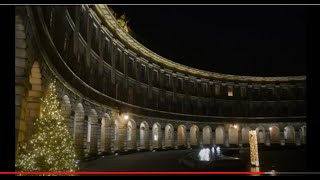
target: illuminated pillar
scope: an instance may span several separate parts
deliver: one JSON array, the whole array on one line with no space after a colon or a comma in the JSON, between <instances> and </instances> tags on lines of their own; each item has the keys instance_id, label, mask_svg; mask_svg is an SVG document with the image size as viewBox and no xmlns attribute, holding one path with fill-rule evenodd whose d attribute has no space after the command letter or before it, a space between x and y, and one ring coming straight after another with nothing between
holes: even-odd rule
<instances>
[{"instance_id":1,"label":"illuminated pillar","mask_svg":"<svg viewBox=\"0 0 320 180\"><path fill-rule=\"evenodd\" d=\"M258 166L259 166L259 158L258 151L257 138L256 131L254 130L250 130L249 135L250 151L250 155L251 165Z\"/></svg>"}]
</instances>

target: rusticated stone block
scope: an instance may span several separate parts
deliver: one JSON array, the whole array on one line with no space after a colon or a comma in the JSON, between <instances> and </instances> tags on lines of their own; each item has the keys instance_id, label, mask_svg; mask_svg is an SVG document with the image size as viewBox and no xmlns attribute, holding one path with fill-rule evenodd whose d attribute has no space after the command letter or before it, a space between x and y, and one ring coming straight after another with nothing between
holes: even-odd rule
<instances>
[{"instance_id":1,"label":"rusticated stone block","mask_svg":"<svg viewBox=\"0 0 320 180\"><path fill-rule=\"evenodd\" d=\"M32 72L31 77L34 78L40 79L42 77L40 72Z\"/></svg>"},{"instance_id":2,"label":"rusticated stone block","mask_svg":"<svg viewBox=\"0 0 320 180\"><path fill-rule=\"evenodd\" d=\"M15 70L15 75L18 76L24 76L25 74L25 69L23 68L16 67Z\"/></svg>"},{"instance_id":3,"label":"rusticated stone block","mask_svg":"<svg viewBox=\"0 0 320 180\"><path fill-rule=\"evenodd\" d=\"M33 117L38 118L40 114L40 111L38 110L30 110L29 115L31 117Z\"/></svg>"},{"instance_id":4,"label":"rusticated stone block","mask_svg":"<svg viewBox=\"0 0 320 180\"><path fill-rule=\"evenodd\" d=\"M24 39L16 39L15 42L15 47L21 48L24 49L27 47L26 42Z\"/></svg>"},{"instance_id":5,"label":"rusticated stone block","mask_svg":"<svg viewBox=\"0 0 320 180\"><path fill-rule=\"evenodd\" d=\"M19 24L23 22L22 21L21 19L17 21L17 20L16 18L16 22L17 24L15 25L15 29L18 30L24 31L25 29L23 25L21 24ZM19 23L18 23L18 22L19 22Z\"/></svg>"},{"instance_id":6,"label":"rusticated stone block","mask_svg":"<svg viewBox=\"0 0 320 180\"><path fill-rule=\"evenodd\" d=\"M41 96L41 92L39 91L32 91L32 90L28 92L28 96L35 97L40 97Z\"/></svg>"},{"instance_id":7,"label":"rusticated stone block","mask_svg":"<svg viewBox=\"0 0 320 180\"><path fill-rule=\"evenodd\" d=\"M30 83L33 84L40 85L41 83L41 79L37 78L35 78L31 77L30 79Z\"/></svg>"},{"instance_id":8,"label":"rusticated stone block","mask_svg":"<svg viewBox=\"0 0 320 180\"><path fill-rule=\"evenodd\" d=\"M24 95L25 93L25 87L21 86L15 86L15 93L19 95Z\"/></svg>"},{"instance_id":9,"label":"rusticated stone block","mask_svg":"<svg viewBox=\"0 0 320 180\"><path fill-rule=\"evenodd\" d=\"M32 85L32 90L39 91L43 90L42 89L41 85Z\"/></svg>"},{"instance_id":10,"label":"rusticated stone block","mask_svg":"<svg viewBox=\"0 0 320 180\"><path fill-rule=\"evenodd\" d=\"M40 103L28 103L28 108L33 109L39 109L40 107Z\"/></svg>"},{"instance_id":11,"label":"rusticated stone block","mask_svg":"<svg viewBox=\"0 0 320 180\"><path fill-rule=\"evenodd\" d=\"M29 102L40 103L40 98L38 97L28 97L25 99Z\"/></svg>"},{"instance_id":12,"label":"rusticated stone block","mask_svg":"<svg viewBox=\"0 0 320 180\"><path fill-rule=\"evenodd\" d=\"M27 79L26 77L15 77L15 83L20 85L24 85Z\"/></svg>"},{"instance_id":13,"label":"rusticated stone block","mask_svg":"<svg viewBox=\"0 0 320 180\"><path fill-rule=\"evenodd\" d=\"M25 58L20 58L16 57L15 60L15 66L18 67L25 68L26 66L26 62Z\"/></svg>"},{"instance_id":14,"label":"rusticated stone block","mask_svg":"<svg viewBox=\"0 0 320 180\"><path fill-rule=\"evenodd\" d=\"M15 32L17 33L15 34L16 36L16 38L21 39L26 39L26 34L22 31L19 30Z\"/></svg>"},{"instance_id":15,"label":"rusticated stone block","mask_svg":"<svg viewBox=\"0 0 320 180\"><path fill-rule=\"evenodd\" d=\"M15 56L18 57L23 58L27 58L27 54L25 49L17 48L15 50Z\"/></svg>"}]
</instances>

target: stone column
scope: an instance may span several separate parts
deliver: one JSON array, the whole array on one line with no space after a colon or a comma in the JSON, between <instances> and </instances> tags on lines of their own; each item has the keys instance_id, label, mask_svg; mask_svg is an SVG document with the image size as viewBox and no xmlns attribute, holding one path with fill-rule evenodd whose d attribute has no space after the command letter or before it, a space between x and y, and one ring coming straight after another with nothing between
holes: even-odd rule
<instances>
[{"instance_id":1,"label":"stone column","mask_svg":"<svg viewBox=\"0 0 320 180\"><path fill-rule=\"evenodd\" d=\"M111 134L111 120L106 118L105 116L105 120L104 124L101 125L101 149L102 153L106 153L110 151Z\"/></svg>"},{"instance_id":2,"label":"stone column","mask_svg":"<svg viewBox=\"0 0 320 180\"><path fill-rule=\"evenodd\" d=\"M83 149L84 143L84 112L83 110L79 110L79 111L75 113L75 148L79 159L83 159L84 157L84 147Z\"/></svg>"},{"instance_id":3,"label":"stone column","mask_svg":"<svg viewBox=\"0 0 320 180\"><path fill-rule=\"evenodd\" d=\"M96 114L89 117L91 118L89 123L91 123L91 134L90 141L89 152L89 156L96 156L97 154L97 136L98 120L97 116Z\"/></svg>"},{"instance_id":4,"label":"stone column","mask_svg":"<svg viewBox=\"0 0 320 180\"><path fill-rule=\"evenodd\" d=\"M201 148L203 144L203 128L200 129L199 127L199 132L198 137L197 141L198 139L198 144Z\"/></svg>"},{"instance_id":5,"label":"stone column","mask_svg":"<svg viewBox=\"0 0 320 180\"><path fill-rule=\"evenodd\" d=\"M141 150L140 134L140 125L137 125L136 136L136 146L138 151Z\"/></svg>"},{"instance_id":6,"label":"stone column","mask_svg":"<svg viewBox=\"0 0 320 180\"><path fill-rule=\"evenodd\" d=\"M153 135L152 126L150 126L148 131L147 134L148 132L147 138L148 138L147 142L148 142L147 148L151 150L153 149Z\"/></svg>"},{"instance_id":7,"label":"stone column","mask_svg":"<svg viewBox=\"0 0 320 180\"><path fill-rule=\"evenodd\" d=\"M266 146L270 146L271 144L271 135L269 129L266 129L265 132L265 144Z\"/></svg>"},{"instance_id":8,"label":"stone column","mask_svg":"<svg viewBox=\"0 0 320 180\"><path fill-rule=\"evenodd\" d=\"M212 137L213 145L214 145L218 144L216 142L216 135L215 128L213 128L212 131Z\"/></svg>"},{"instance_id":9,"label":"stone column","mask_svg":"<svg viewBox=\"0 0 320 180\"><path fill-rule=\"evenodd\" d=\"M285 145L284 132L284 131L279 130L280 132L280 143L282 146Z\"/></svg>"},{"instance_id":10,"label":"stone column","mask_svg":"<svg viewBox=\"0 0 320 180\"><path fill-rule=\"evenodd\" d=\"M119 151L123 151L125 148L126 134L127 130L126 125L124 118L115 113L114 113L113 117L117 117L119 125L118 123L118 149Z\"/></svg>"},{"instance_id":11,"label":"stone column","mask_svg":"<svg viewBox=\"0 0 320 180\"><path fill-rule=\"evenodd\" d=\"M224 145L227 147L229 147L229 133L227 129L225 127L224 129L224 135L225 133L224 138Z\"/></svg>"},{"instance_id":12,"label":"stone column","mask_svg":"<svg viewBox=\"0 0 320 180\"><path fill-rule=\"evenodd\" d=\"M299 130L297 131L295 131L295 144L299 146L301 145L301 141L300 134Z\"/></svg>"},{"instance_id":13,"label":"stone column","mask_svg":"<svg viewBox=\"0 0 320 180\"><path fill-rule=\"evenodd\" d=\"M242 128L239 124L237 130L238 128L238 143L239 147L241 143L242 146L242 131L241 130Z\"/></svg>"}]
</instances>

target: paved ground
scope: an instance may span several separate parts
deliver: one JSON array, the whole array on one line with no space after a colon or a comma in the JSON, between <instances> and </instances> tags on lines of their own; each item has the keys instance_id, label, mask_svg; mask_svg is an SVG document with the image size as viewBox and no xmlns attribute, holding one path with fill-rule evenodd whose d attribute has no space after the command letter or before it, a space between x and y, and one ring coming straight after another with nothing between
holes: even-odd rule
<instances>
[{"instance_id":1,"label":"paved ground","mask_svg":"<svg viewBox=\"0 0 320 180\"><path fill-rule=\"evenodd\" d=\"M148 152L139 152L130 154L122 155L111 155L99 158L95 160L85 162L81 164L81 171L188 171L188 169L184 169L179 163L179 159L183 157L186 153L192 152L189 150L168 150L170 151ZM274 170L282 172L289 171L306 171L305 167L306 163L305 158L305 149L278 149L276 150L263 150L259 151L260 161L261 165L259 171L269 171ZM250 171L250 163L249 150L240 153L240 158L247 161L248 166L246 171ZM226 172L228 169L226 166Z\"/></svg>"},{"instance_id":2,"label":"paved ground","mask_svg":"<svg viewBox=\"0 0 320 180\"><path fill-rule=\"evenodd\" d=\"M83 163L81 171L179 171L183 170L178 161L179 158L191 150L168 150L170 151L148 152L140 152L131 154L121 155L116 156L112 155L99 158L95 160Z\"/></svg>"}]
</instances>

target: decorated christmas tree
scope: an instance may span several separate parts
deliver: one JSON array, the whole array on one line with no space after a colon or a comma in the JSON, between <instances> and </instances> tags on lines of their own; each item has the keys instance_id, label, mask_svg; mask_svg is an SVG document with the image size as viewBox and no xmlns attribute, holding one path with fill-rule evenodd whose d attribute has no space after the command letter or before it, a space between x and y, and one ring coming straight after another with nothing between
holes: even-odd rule
<instances>
[{"instance_id":1,"label":"decorated christmas tree","mask_svg":"<svg viewBox=\"0 0 320 180\"><path fill-rule=\"evenodd\" d=\"M35 133L29 141L27 149L25 146L19 148L18 155L16 162L16 171L24 171L59 172L61 171L66 172L73 172L78 169L76 161L76 154L72 138L68 130L67 122L61 114L59 107L59 103L57 99L56 86L55 80L49 84L49 87L43 99L41 99L41 109L40 118L35 121Z\"/></svg>"}]
</instances>

